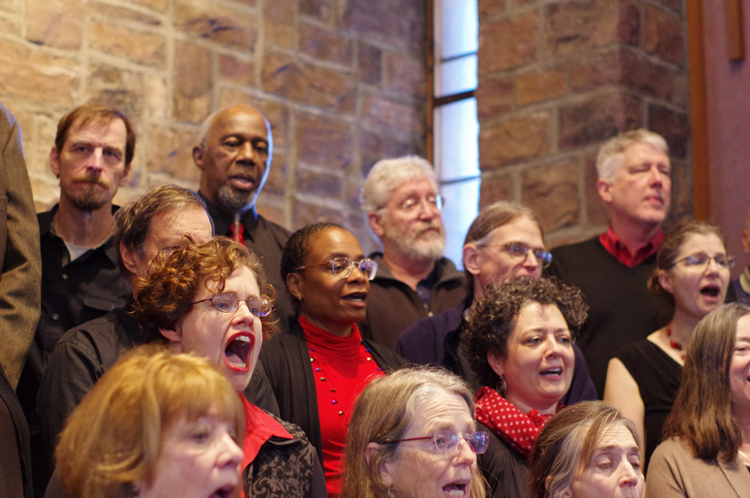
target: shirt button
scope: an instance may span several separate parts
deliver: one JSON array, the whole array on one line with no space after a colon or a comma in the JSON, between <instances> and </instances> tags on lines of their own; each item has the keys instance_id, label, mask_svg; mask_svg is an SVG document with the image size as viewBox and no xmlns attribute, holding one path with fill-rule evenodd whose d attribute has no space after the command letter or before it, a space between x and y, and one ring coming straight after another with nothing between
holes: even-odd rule
<instances>
[{"instance_id":1,"label":"shirt button","mask_svg":"<svg viewBox=\"0 0 750 498\"><path fill-rule=\"evenodd\" d=\"M65 273L64 272L61 276L63 280L67 280L68 279L68 275Z\"/></svg>"},{"instance_id":2,"label":"shirt button","mask_svg":"<svg viewBox=\"0 0 750 498\"><path fill-rule=\"evenodd\" d=\"M59 314L55 313L53 313L51 317L55 321L59 320Z\"/></svg>"}]
</instances>

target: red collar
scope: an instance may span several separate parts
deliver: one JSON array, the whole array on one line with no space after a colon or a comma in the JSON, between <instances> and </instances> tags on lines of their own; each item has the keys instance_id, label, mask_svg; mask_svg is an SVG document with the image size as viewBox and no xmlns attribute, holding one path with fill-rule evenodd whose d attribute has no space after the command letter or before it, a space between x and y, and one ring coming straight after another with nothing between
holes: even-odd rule
<instances>
[{"instance_id":1,"label":"red collar","mask_svg":"<svg viewBox=\"0 0 750 498\"><path fill-rule=\"evenodd\" d=\"M284 439L293 439L290 433L278 422L261 409L247 401L244 396L240 395L243 402L246 419L246 425L243 443L243 458L242 467L243 471L256 457L260 450L261 446L267 442L273 436Z\"/></svg>"},{"instance_id":2,"label":"red collar","mask_svg":"<svg viewBox=\"0 0 750 498\"><path fill-rule=\"evenodd\" d=\"M604 248L619 261L629 267L633 267L638 265L647 259L658 251L660 244L664 237L664 234L662 229L645 245L637 250L634 254L621 242L610 226L606 232L600 235L599 239Z\"/></svg>"}]
</instances>

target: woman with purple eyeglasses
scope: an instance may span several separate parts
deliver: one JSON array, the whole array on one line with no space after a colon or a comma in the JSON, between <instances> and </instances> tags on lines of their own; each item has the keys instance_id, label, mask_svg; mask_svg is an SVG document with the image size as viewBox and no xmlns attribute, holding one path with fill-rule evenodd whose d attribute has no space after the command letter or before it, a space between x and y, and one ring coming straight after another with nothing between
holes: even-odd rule
<instances>
[{"instance_id":1,"label":"woman with purple eyeglasses","mask_svg":"<svg viewBox=\"0 0 750 498\"><path fill-rule=\"evenodd\" d=\"M378 265L365 257L357 240L349 231L338 225L330 223L317 223L296 231L287 242L282 256L281 275L290 294L297 301L298 313L289 323L288 332L268 341L260 354L270 383L278 401L281 417L302 427L315 448L323 465L329 496L340 495L342 472L341 459L352 406L357 395L372 379L383 376L385 371L401 366L405 362L385 347L374 344L361 337L357 324L365 317L370 284Z\"/></svg>"}]
</instances>

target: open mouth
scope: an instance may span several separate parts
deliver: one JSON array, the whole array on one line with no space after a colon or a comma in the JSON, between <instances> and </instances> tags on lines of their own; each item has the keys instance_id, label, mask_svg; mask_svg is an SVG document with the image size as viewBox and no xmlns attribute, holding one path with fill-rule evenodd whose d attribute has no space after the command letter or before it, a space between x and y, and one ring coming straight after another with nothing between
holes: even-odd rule
<instances>
[{"instance_id":1,"label":"open mouth","mask_svg":"<svg viewBox=\"0 0 750 498\"><path fill-rule=\"evenodd\" d=\"M249 359L254 345L255 339L254 335L247 333L240 333L230 338L225 348L224 355L225 361L230 368L237 371L246 372L249 370Z\"/></svg>"},{"instance_id":2,"label":"open mouth","mask_svg":"<svg viewBox=\"0 0 750 498\"><path fill-rule=\"evenodd\" d=\"M700 288L700 292L702 295L713 298L718 298L720 294L720 286L713 284L709 284Z\"/></svg>"},{"instance_id":3,"label":"open mouth","mask_svg":"<svg viewBox=\"0 0 750 498\"><path fill-rule=\"evenodd\" d=\"M227 485L218 489L210 495L210 498L230 498L234 496L234 491L236 487L235 485Z\"/></svg>"},{"instance_id":4,"label":"open mouth","mask_svg":"<svg viewBox=\"0 0 750 498\"><path fill-rule=\"evenodd\" d=\"M540 375L547 376L558 376L562 375L563 371L563 367L553 367L548 369L547 369L540 372Z\"/></svg>"},{"instance_id":5,"label":"open mouth","mask_svg":"<svg viewBox=\"0 0 750 498\"><path fill-rule=\"evenodd\" d=\"M229 177L229 179L233 186L242 189L250 189L254 187L256 182L254 177L245 175L233 175Z\"/></svg>"},{"instance_id":6,"label":"open mouth","mask_svg":"<svg viewBox=\"0 0 750 498\"><path fill-rule=\"evenodd\" d=\"M469 484L468 482L454 482L443 487L443 491L449 496L456 497L463 497L468 494Z\"/></svg>"},{"instance_id":7,"label":"open mouth","mask_svg":"<svg viewBox=\"0 0 750 498\"><path fill-rule=\"evenodd\" d=\"M367 296L367 292L353 292L342 297L342 299L355 304L362 304L362 305L366 304Z\"/></svg>"}]
</instances>

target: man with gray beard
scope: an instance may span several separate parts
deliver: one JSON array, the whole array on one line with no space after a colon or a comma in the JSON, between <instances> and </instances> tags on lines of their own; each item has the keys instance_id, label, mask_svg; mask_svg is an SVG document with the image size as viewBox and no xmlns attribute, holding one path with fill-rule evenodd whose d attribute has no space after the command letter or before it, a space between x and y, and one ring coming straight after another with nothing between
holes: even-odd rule
<instances>
[{"instance_id":1,"label":"man with gray beard","mask_svg":"<svg viewBox=\"0 0 750 498\"><path fill-rule=\"evenodd\" d=\"M365 321L359 325L363 336L393 348L401 332L417 320L442 312L459 304L466 295L465 279L451 261L442 256L445 246L445 235L441 217L442 200L437 191L434 171L429 162L417 156L406 156L401 158L382 160L374 165L367 177L362 196L362 206L367 214L370 227L383 244L383 252L373 253L370 257L379 263L377 274L371 282Z\"/></svg>"},{"instance_id":2,"label":"man with gray beard","mask_svg":"<svg viewBox=\"0 0 750 498\"><path fill-rule=\"evenodd\" d=\"M61 118L49 158L52 172L58 177L60 185L60 200L50 211L38 214L42 267L41 298L41 315L17 389L17 393L29 421L33 454L39 430L35 412L36 397L44 367L51 351L66 330L104 315L115 308L126 305L130 294L118 268L118 251L113 242L114 213L118 208L111 203L117 191L127 180L135 150L136 136L128 118L116 109L98 104L86 104L71 111Z\"/></svg>"},{"instance_id":3,"label":"man with gray beard","mask_svg":"<svg viewBox=\"0 0 750 498\"><path fill-rule=\"evenodd\" d=\"M278 294L273 308L281 330L286 330L288 318L294 314L294 308L280 276L281 253L289 235L289 231L259 215L256 209L256 201L269 174L272 156L272 137L270 124L259 111L247 105L234 105L216 111L205 120L200 131L199 142L193 149L193 160L201 172L199 194L204 200L215 227L215 235L225 235L243 243L259 257L269 281Z\"/></svg>"}]
</instances>

